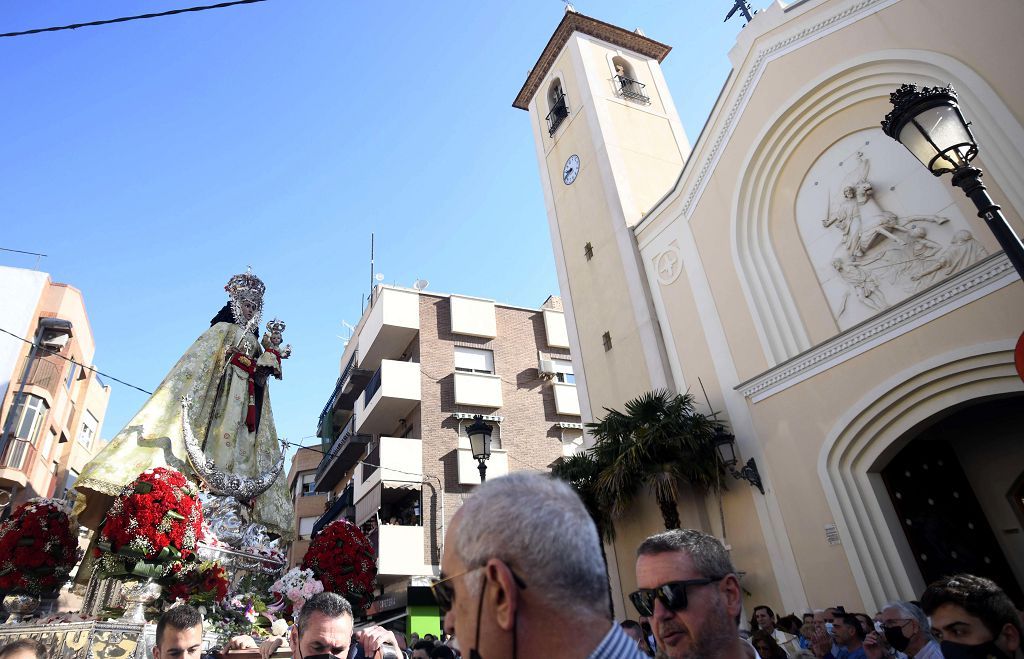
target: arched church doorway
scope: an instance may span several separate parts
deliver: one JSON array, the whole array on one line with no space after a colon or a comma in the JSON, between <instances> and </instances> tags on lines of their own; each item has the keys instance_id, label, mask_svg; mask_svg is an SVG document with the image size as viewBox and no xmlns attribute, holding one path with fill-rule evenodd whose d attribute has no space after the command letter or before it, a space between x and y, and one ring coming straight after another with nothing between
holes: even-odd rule
<instances>
[{"instance_id":1,"label":"arched church doorway","mask_svg":"<svg viewBox=\"0 0 1024 659\"><path fill-rule=\"evenodd\" d=\"M925 583L950 574L967 572L994 579L1020 607L1024 602L1024 450L1024 395L1017 394L968 404L930 424L901 449L881 471L888 494Z\"/></svg>"}]
</instances>

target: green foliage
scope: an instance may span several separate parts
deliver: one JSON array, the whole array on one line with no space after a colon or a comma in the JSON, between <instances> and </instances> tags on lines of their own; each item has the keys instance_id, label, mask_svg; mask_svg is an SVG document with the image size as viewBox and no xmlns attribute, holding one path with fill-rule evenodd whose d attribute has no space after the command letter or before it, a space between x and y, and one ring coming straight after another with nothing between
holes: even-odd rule
<instances>
[{"instance_id":1,"label":"green foliage","mask_svg":"<svg viewBox=\"0 0 1024 659\"><path fill-rule=\"evenodd\" d=\"M610 542L614 540L615 532L610 510L604 503L599 494L597 483L602 467L590 451L583 451L562 459L552 467L552 476L567 482L577 493L580 497L595 523L602 538Z\"/></svg>"},{"instance_id":2,"label":"green foliage","mask_svg":"<svg viewBox=\"0 0 1024 659\"><path fill-rule=\"evenodd\" d=\"M681 484L688 484L700 493L720 488L723 467L714 445L715 430L719 423L695 410L693 396L689 394L672 394L663 390L645 393L626 403L624 412L607 408L605 417L587 426L596 441L589 452L598 472L592 482L597 510L607 510L611 518L621 517L638 494L645 488L651 488L658 502L666 528L678 528L680 523L677 508Z\"/></svg>"}]
</instances>

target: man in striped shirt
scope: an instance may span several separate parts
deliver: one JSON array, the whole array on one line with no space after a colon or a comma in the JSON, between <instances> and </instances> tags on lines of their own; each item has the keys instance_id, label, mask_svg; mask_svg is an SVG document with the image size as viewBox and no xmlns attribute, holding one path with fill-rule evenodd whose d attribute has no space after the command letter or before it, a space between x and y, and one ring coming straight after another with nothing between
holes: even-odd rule
<instances>
[{"instance_id":1,"label":"man in striped shirt","mask_svg":"<svg viewBox=\"0 0 1024 659\"><path fill-rule=\"evenodd\" d=\"M519 472L483 483L454 516L446 534L440 576L432 587L436 600L445 613L444 630L455 634L464 659L556 658L561 659L644 659L634 642L612 621L607 579L596 527L576 493L564 482L539 474Z\"/></svg>"}]
</instances>

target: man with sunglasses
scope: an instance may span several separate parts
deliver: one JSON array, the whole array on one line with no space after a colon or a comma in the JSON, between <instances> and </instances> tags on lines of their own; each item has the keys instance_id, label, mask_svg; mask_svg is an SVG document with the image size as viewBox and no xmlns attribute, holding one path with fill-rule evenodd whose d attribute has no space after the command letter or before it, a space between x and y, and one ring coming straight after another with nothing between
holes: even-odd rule
<instances>
[{"instance_id":1,"label":"man with sunglasses","mask_svg":"<svg viewBox=\"0 0 1024 659\"><path fill-rule=\"evenodd\" d=\"M636 576L639 589L629 596L640 615L649 617L657 642L659 652L670 659L745 659L747 655L739 635L738 623L742 605L741 589L729 556L723 545L714 537L693 529L676 529L654 535L646 539L637 550Z\"/></svg>"},{"instance_id":2,"label":"man with sunglasses","mask_svg":"<svg viewBox=\"0 0 1024 659\"><path fill-rule=\"evenodd\" d=\"M444 629L457 637L464 659L643 659L636 645L612 620L606 574L596 527L576 493L565 483L540 474L520 472L484 482L462 506L448 525L441 564L441 578L432 587L439 605L445 613Z\"/></svg>"}]
</instances>

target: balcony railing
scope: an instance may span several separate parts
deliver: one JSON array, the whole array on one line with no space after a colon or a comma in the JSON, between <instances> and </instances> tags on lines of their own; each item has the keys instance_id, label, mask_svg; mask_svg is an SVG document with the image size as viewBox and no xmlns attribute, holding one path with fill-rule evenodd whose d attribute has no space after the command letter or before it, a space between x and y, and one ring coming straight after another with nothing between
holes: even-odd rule
<instances>
[{"instance_id":1,"label":"balcony railing","mask_svg":"<svg viewBox=\"0 0 1024 659\"><path fill-rule=\"evenodd\" d=\"M363 403L364 407L368 405L372 399L374 395L380 388L382 381L382 374L383 366L376 371L367 384L364 390L363 397Z\"/></svg>"},{"instance_id":2,"label":"balcony railing","mask_svg":"<svg viewBox=\"0 0 1024 659\"><path fill-rule=\"evenodd\" d=\"M650 103L650 99L644 91L645 85L637 81L621 75L614 76L618 86L618 92L622 97L645 104Z\"/></svg>"},{"instance_id":3,"label":"balcony railing","mask_svg":"<svg viewBox=\"0 0 1024 659\"><path fill-rule=\"evenodd\" d=\"M27 376L23 376L27 358L19 372L19 381L23 381L27 385L32 385L44 388L50 392L55 393L60 383L63 369L63 363L58 361L54 358L37 358L33 360Z\"/></svg>"},{"instance_id":4,"label":"balcony railing","mask_svg":"<svg viewBox=\"0 0 1024 659\"><path fill-rule=\"evenodd\" d=\"M346 515L346 511L353 507L353 488L351 483L316 522L315 522L311 532L311 537L315 537L327 524Z\"/></svg>"},{"instance_id":5,"label":"balcony railing","mask_svg":"<svg viewBox=\"0 0 1024 659\"><path fill-rule=\"evenodd\" d=\"M549 136L553 136L558 127L569 115L569 110L565 97L565 93L559 94L546 118L549 125Z\"/></svg>"},{"instance_id":6,"label":"balcony railing","mask_svg":"<svg viewBox=\"0 0 1024 659\"><path fill-rule=\"evenodd\" d=\"M329 491L345 472L358 461L370 440L369 436L356 434L356 417L354 416L340 433L327 453L322 459L317 469L314 481L316 490L322 492Z\"/></svg>"}]
</instances>

